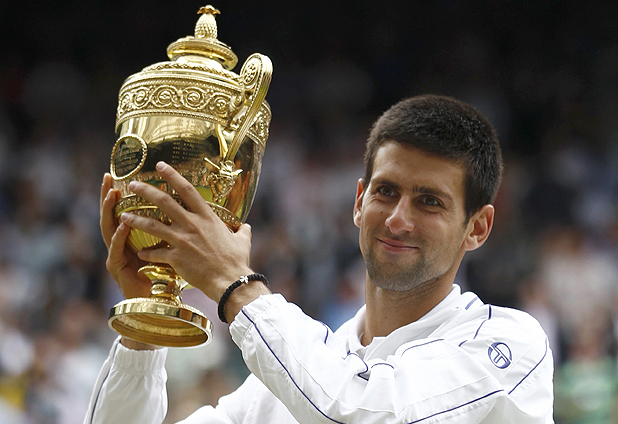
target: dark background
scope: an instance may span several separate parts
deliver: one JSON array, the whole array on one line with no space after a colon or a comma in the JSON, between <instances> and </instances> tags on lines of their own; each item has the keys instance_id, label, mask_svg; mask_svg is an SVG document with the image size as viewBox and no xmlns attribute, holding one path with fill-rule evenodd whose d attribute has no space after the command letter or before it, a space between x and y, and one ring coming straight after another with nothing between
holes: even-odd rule
<instances>
[{"instance_id":1,"label":"dark background","mask_svg":"<svg viewBox=\"0 0 618 424\"><path fill-rule=\"evenodd\" d=\"M275 68L268 99L274 114L258 192L249 220L254 229L253 267L269 276L274 289L335 328L362 304L364 272L351 219L356 180L363 174L362 155L370 124L393 103L412 94L441 93L472 103L489 117L498 131L507 165L497 204L497 221L487 246L467 256L456 282L475 292L486 302L525 309L539 320L550 337L556 364L556 422L610 422L616 393L615 332L618 242L618 2L572 1L323 1L306 2L217 2L219 39L233 48L241 63L254 51L270 56ZM126 77L153 63L167 60L165 49L170 42L192 33L201 3L149 1L3 2L0 6L0 272L0 423L81 423L91 386L114 335L106 326L106 313L121 297L104 268L106 253L98 231L98 190L115 139L114 126L118 90ZM180 419L201 404L215 402L219 395L233 389L246 373L223 325L216 322L217 338L208 348L170 352L170 422ZM186 297L215 317L213 304L189 290Z\"/></svg>"}]
</instances>

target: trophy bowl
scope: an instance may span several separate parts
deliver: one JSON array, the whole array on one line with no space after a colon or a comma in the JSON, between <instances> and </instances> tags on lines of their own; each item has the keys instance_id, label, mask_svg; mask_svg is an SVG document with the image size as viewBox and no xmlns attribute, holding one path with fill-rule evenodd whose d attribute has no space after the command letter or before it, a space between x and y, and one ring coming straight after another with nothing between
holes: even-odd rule
<instances>
[{"instance_id":1,"label":"trophy bowl","mask_svg":"<svg viewBox=\"0 0 618 424\"><path fill-rule=\"evenodd\" d=\"M192 184L219 217L234 232L247 217L255 194L271 117L270 109L265 99L272 73L270 58L257 53L250 56L237 74L232 71L238 60L230 48L218 40L215 16L220 12L209 5L200 9L194 36L184 37L169 45L167 51L170 61L153 64L126 79L120 90L116 124L117 140L112 150L110 171L121 197L114 207L114 214L117 220L123 212L128 212L156 219L168 225L171 221L160 209L129 191L128 186L131 181L146 182L168 193L184 206L177 193L156 173L156 162L163 161L172 166ZM212 323L198 310L182 303L181 294L188 284L169 264L151 263L137 271L149 278L152 284L150 297L123 300L111 309L108 325L123 336L145 343L162 346L177 347L197 346L209 342L212 335ZM126 245L135 252L167 246L164 241L142 231L131 229Z\"/></svg>"}]
</instances>

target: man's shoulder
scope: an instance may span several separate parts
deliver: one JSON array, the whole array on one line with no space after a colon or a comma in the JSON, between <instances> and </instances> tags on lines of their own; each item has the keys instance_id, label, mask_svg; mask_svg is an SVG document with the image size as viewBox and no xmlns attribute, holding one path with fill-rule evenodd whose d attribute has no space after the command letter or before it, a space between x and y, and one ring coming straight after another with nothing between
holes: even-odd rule
<instances>
[{"instance_id":1,"label":"man's shoulder","mask_svg":"<svg viewBox=\"0 0 618 424\"><path fill-rule=\"evenodd\" d=\"M469 311L465 311L459 318L459 322L443 334L444 339L457 346L475 358L498 379L504 383L510 381L513 387L537 373L542 368L548 368L542 373L551 376L553 369L553 360L547 337L537 320L527 313L516 309L486 304Z\"/></svg>"},{"instance_id":2,"label":"man's shoulder","mask_svg":"<svg viewBox=\"0 0 618 424\"><path fill-rule=\"evenodd\" d=\"M450 339L459 337L463 340L490 339L495 338L511 340L528 344L532 342L543 341L547 338L545 333L538 321L528 313L517 309L488 304L484 304L473 309L464 311L445 328L445 336Z\"/></svg>"},{"instance_id":3,"label":"man's shoulder","mask_svg":"<svg viewBox=\"0 0 618 424\"><path fill-rule=\"evenodd\" d=\"M547 342L547 337L539 322L532 316L528 313L517 309L492 305L484 305L491 315L487 320L484 336L507 340L511 340L516 343L528 346L539 345L543 350Z\"/></svg>"}]
</instances>

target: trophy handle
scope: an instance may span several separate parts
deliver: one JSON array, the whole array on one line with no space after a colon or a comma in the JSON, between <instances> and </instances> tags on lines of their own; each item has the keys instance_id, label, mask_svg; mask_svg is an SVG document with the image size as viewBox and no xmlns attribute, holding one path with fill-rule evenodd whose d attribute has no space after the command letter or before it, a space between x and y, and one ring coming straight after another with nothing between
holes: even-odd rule
<instances>
[{"instance_id":1,"label":"trophy handle","mask_svg":"<svg viewBox=\"0 0 618 424\"><path fill-rule=\"evenodd\" d=\"M238 150L253 122L264 100L270 84L273 68L271 60L266 56L256 53L248 58L241 69L240 75L242 83L248 96L244 103L246 106L246 111L243 115L245 108L241 107L240 111L233 119L239 119L239 126L226 153L220 152L225 160L233 160Z\"/></svg>"}]
</instances>

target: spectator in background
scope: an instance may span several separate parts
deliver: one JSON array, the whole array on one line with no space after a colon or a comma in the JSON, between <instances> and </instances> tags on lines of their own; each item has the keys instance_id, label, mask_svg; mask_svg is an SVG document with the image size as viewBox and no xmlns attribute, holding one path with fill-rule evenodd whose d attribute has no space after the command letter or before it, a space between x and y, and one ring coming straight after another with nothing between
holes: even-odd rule
<instances>
[{"instance_id":1,"label":"spectator in background","mask_svg":"<svg viewBox=\"0 0 618 424\"><path fill-rule=\"evenodd\" d=\"M588 321L579 323L569 344L568 358L556 374L555 383L555 418L559 424L606 424L615 423L618 418L618 380L615 361L608 353L607 330L608 317L602 312L591 317Z\"/></svg>"}]
</instances>

